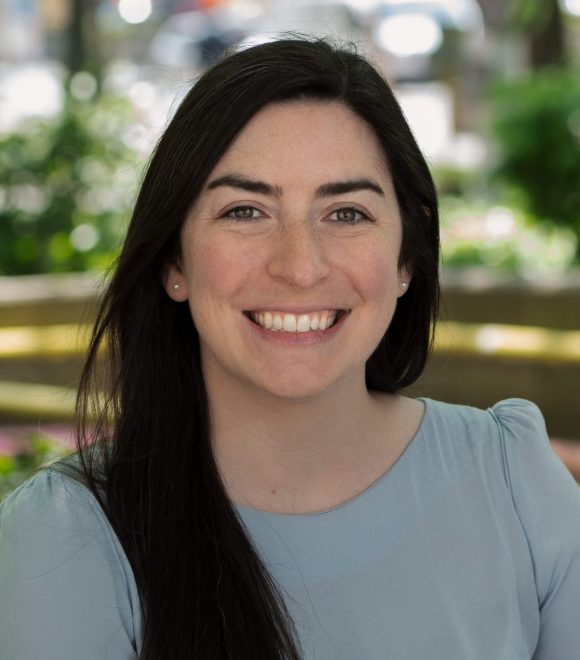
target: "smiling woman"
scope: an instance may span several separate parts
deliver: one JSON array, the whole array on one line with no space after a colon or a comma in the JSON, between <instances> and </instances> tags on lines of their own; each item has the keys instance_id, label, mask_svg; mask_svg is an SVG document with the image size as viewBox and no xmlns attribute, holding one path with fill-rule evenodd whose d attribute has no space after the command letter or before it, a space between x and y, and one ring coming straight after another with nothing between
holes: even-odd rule
<instances>
[{"instance_id":1,"label":"smiling woman","mask_svg":"<svg viewBox=\"0 0 580 660\"><path fill-rule=\"evenodd\" d=\"M202 76L187 95L158 145L147 171L120 258L101 306L78 395L78 453L34 476L0 506L0 638L10 660L184 659L432 660L573 660L580 650L580 629L572 615L580 606L580 495L574 481L550 449L540 411L527 401L507 400L486 411L403 396L402 390L420 376L428 356L438 305L438 220L436 195L430 173L388 85L368 61L352 51L321 41L286 39L231 54ZM97 355L106 342L109 364L99 373ZM96 395L103 382L109 385L106 399Z\"/></svg>"},{"instance_id":2,"label":"smiling woman","mask_svg":"<svg viewBox=\"0 0 580 660\"><path fill-rule=\"evenodd\" d=\"M246 401L244 405L251 406L257 391L296 399L323 394L332 388L365 396L364 367L390 323L399 297L406 291L400 285L411 278L406 266L398 264L402 237L402 225L393 184L378 139L368 124L341 102L325 100L293 100L267 105L248 122L211 172L208 181L190 209L182 229L180 259L167 267L166 292L177 302L188 301L199 337L205 384L214 408L223 402L223 414L216 414L216 420L231 412L230 400ZM359 410L360 400L352 404Z\"/></svg>"}]
</instances>

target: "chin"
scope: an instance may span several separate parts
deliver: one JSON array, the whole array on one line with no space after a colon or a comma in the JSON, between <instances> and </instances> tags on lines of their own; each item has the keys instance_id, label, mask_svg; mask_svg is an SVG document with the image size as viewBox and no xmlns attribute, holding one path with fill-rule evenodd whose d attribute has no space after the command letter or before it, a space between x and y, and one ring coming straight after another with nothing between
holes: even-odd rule
<instances>
[{"instance_id":1,"label":"chin","mask_svg":"<svg viewBox=\"0 0 580 660\"><path fill-rule=\"evenodd\" d=\"M261 389L273 397L284 400L297 402L315 398L330 390L330 385L321 383L311 383L306 386L303 380L300 382L291 382L262 385Z\"/></svg>"},{"instance_id":2,"label":"chin","mask_svg":"<svg viewBox=\"0 0 580 660\"><path fill-rule=\"evenodd\" d=\"M312 388L307 390L303 388L296 388L290 389L282 391L275 391L271 392L272 396L284 401L295 402L297 403L315 399L324 394L326 390L321 388L317 390Z\"/></svg>"}]
</instances>

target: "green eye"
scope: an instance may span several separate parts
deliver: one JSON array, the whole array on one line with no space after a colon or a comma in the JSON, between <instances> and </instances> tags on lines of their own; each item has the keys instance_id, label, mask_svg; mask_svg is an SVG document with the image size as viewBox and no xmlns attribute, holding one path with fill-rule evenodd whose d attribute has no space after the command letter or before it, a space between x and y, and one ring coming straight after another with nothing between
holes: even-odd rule
<instances>
[{"instance_id":1,"label":"green eye","mask_svg":"<svg viewBox=\"0 0 580 660\"><path fill-rule=\"evenodd\" d=\"M257 210L253 207L247 206L239 206L241 207L236 207L227 212L226 217L229 217L240 220L250 220L255 217L254 212Z\"/></svg>"},{"instance_id":2,"label":"green eye","mask_svg":"<svg viewBox=\"0 0 580 660\"><path fill-rule=\"evenodd\" d=\"M337 222L345 224L356 224L360 222L367 221L370 219L368 215L359 210L355 208L350 207L346 207L337 210L331 215L335 216Z\"/></svg>"},{"instance_id":3,"label":"green eye","mask_svg":"<svg viewBox=\"0 0 580 660\"><path fill-rule=\"evenodd\" d=\"M230 219L235 221L246 222L257 220L263 215L260 210L252 206L236 206L222 213L219 217L223 219Z\"/></svg>"}]
</instances>

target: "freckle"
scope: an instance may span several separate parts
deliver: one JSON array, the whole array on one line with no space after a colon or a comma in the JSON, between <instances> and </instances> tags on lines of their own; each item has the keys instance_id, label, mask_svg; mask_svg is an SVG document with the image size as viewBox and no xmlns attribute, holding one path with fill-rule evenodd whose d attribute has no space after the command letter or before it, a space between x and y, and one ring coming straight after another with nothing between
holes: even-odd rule
<instances>
[{"instance_id":1,"label":"freckle","mask_svg":"<svg viewBox=\"0 0 580 660\"><path fill-rule=\"evenodd\" d=\"M276 495L276 491L277 493L276 489L272 489L271 492L272 495Z\"/></svg>"}]
</instances>

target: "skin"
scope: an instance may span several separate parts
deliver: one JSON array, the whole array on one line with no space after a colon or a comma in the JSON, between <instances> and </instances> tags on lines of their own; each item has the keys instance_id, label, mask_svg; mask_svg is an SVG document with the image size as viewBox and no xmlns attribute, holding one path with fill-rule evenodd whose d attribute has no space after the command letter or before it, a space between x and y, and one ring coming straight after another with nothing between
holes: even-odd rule
<instances>
[{"instance_id":1,"label":"skin","mask_svg":"<svg viewBox=\"0 0 580 660\"><path fill-rule=\"evenodd\" d=\"M294 101L266 106L244 128L216 166L190 211L182 229L180 263L170 265L165 278L166 293L177 302L188 301L201 343L202 366L211 404L215 455L224 482L234 502L262 509L290 513L317 512L342 503L366 488L395 462L416 432L422 418L423 404L403 397L367 392L364 380L365 363L387 329L411 273L398 266L402 235L401 218L387 165L374 131L347 107L339 102ZM265 332L249 319L248 312L265 310L300 312L319 310L341 310L338 324L329 330L299 334ZM357 185L329 189L328 184L353 182Z\"/></svg>"}]
</instances>

